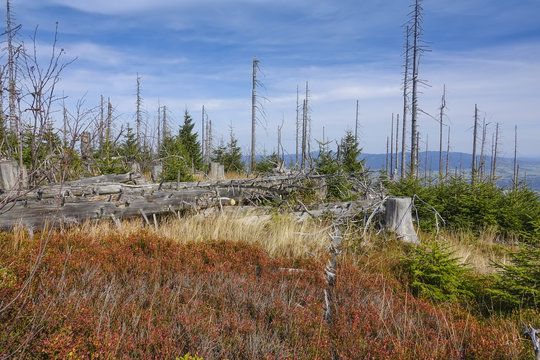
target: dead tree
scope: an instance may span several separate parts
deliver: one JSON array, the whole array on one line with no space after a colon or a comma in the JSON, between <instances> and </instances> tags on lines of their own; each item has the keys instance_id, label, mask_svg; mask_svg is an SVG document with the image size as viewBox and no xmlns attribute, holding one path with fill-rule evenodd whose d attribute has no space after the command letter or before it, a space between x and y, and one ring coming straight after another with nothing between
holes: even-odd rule
<instances>
[{"instance_id":1,"label":"dead tree","mask_svg":"<svg viewBox=\"0 0 540 360\"><path fill-rule=\"evenodd\" d=\"M304 169L306 168L307 156L306 152L307 150L306 137L307 139L307 126L306 115L307 109L306 111L307 106L306 99L304 99L303 102L302 123L302 157L301 168Z\"/></svg>"},{"instance_id":2,"label":"dead tree","mask_svg":"<svg viewBox=\"0 0 540 360\"><path fill-rule=\"evenodd\" d=\"M252 123L251 146L251 152L250 167L250 171L254 171L255 162L256 148L256 119L257 97L256 93L257 83L257 73L259 61L255 56L253 59L252 85Z\"/></svg>"},{"instance_id":3,"label":"dead tree","mask_svg":"<svg viewBox=\"0 0 540 360\"><path fill-rule=\"evenodd\" d=\"M141 78L137 72L136 93L136 133L137 146L139 150L141 147L141 137L142 115L142 108L141 85Z\"/></svg>"},{"instance_id":4,"label":"dead tree","mask_svg":"<svg viewBox=\"0 0 540 360\"><path fill-rule=\"evenodd\" d=\"M355 126L355 142L359 143L358 142L358 130L359 112L359 102L357 99L356 104L356 109Z\"/></svg>"},{"instance_id":5,"label":"dead tree","mask_svg":"<svg viewBox=\"0 0 540 360\"><path fill-rule=\"evenodd\" d=\"M491 179L492 183L494 183L496 178L496 166L498 153L499 123L496 123L496 128L494 141L493 148L492 162L491 175Z\"/></svg>"},{"instance_id":6,"label":"dead tree","mask_svg":"<svg viewBox=\"0 0 540 360\"><path fill-rule=\"evenodd\" d=\"M306 82L305 95L304 106L303 119L304 123L305 149L304 151L305 161L309 163L309 167L311 167L311 161L312 163L311 154L311 137L312 133L311 124L311 119L309 115L309 85L307 81Z\"/></svg>"},{"instance_id":7,"label":"dead tree","mask_svg":"<svg viewBox=\"0 0 540 360\"><path fill-rule=\"evenodd\" d=\"M57 22L52 45L50 57L44 61L38 54L37 28L34 32L32 39L32 48L24 50L22 60L23 58L22 70L25 78L24 89L25 93L20 104L25 107L23 111L31 115L26 119L29 130L30 150L31 157L29 173L29 179L31 184L35 183L39 178L38 169L40 169L43 158L43 152L51 154L44 147L48 136L51 136L53 131L50 122L52 118L53 106L63 98L56 95L56 87L61 78L61 74L66 67L72 63L75 59L62 62L63 57L65 53L64 49L58 49L57 39L58 31L58 24ZM20 128L20 134L19 139L22 136L23 128Z\"/></svg>"},{"instance_id":8,"label":"dead tree","mask_svg":"<svg viewBox=\"0 0 540 360\"><path fill-rule=\"evenodd\" d=\"M393 175L393 179L396 179L399 167L398 151L399 147L399 123L400 121L399 112L396 116L396 126L395 145L395 166Z\"/></svg>"},{"instance_id":9,"label":"dead tree","mask_svg":"<svg viewBox=\"0 0 540 360\"><path fill-rule=\"evenodd\" d=\"M409 47L410 27L407 25L406 30L405 58L404 70L403 89L403 107L402 142L401 165L401 175L402 179L405 175L406 163L405 151L406 153L406 128L407 124L406 123L408 108L408 90L409 76L408 72L409 68Z\"/></svg>"},{"instance_id":10,"label":"dead tree","mask_svg":"<svg viewBox=\"0 0 540 360\"><path fill-rule=\"evenodd\" d=\"M296 169L300 168L299 167L299 151L300 141L299 137L300 129L300 123L299 110L300 112L299 105L299 88L297 84L296 101L296 142L295 161Z\"/></svg>"},{"instance_id":11,"label":"dead tree","mask_svg":"<svg viewBox=\"0 0 540 360\"><path fill-rule=\"evenodd\" d=\"M471 180L474 184L475 180L477 171L476 150L477 137L478 115L478 108L476 104L475 105L474 123L473 132L473 142L472 159L471 176Z\"/></svg>"},{"instance_id":12,"label":"dead tree","mask_svg":"<svg viewBox=\"0 0 540 360\"><path fill-rule=\"evenodd\" d=\"M388 136L387 135L386 142L386 159L385 166L385 170L389 175L389 148L390 140Z\"/></svg>"},{"instance_id":13,"label":"dead tree","mask_svg":"<svg viewBox=\"0 0 540 360\"><path fill-rule=\"evenodd\" d=\"M513 170L513 187L514 191L517 190L518 180L518 176L519 168L517 160L517 124L515 127L514 147L514 151Z\"/></svg>"},{"instance_id":14,"label":"dead tree","mask_svg":"<svg viewBox=\"0 0 540 360\"><path fill-rule=\"evenodd\" d=\"M446 179L448 176L449 166L450 148L450 127L448 127L448 134L447 145L446 160L445 177Z\"/></svg>"},{"instance_id":15,"label":"dead tree","mask_svg":"<svg viewBox=\"0 0 540 360\"><path fill-rule=\"evenodd\" d=\"M6 5L6 26L8 62L7 64L8 70L8 91L9 113L10 130L13 135L18 136L19 134L19 120L17 114L17 102L18 92L16 88L16 83L17 57L22 47L16 47L14 43L14 38L17 32L20 28L20 25L13 27L12 19L11 5L10 0L7 0Z\"/></svg>"},{"instance_id":16,"label":"dead tree","mask_svg":"<svg viewBox=\"0 0 540 360\"><path fill-rule=\"evenodd\" d=\"M424 179L427 179L428 160L428 139L429 141L428 135L430 134L426 134L426 141L425 156L424 173Z\"/></svg>"},{"instance_id":17,"label":"dead tree","mask_svg":"<svg viewBox=\"0 0 540 360\"><path fill-rule=\"evenodd\" d=\"M205 128L205 109L204 105L202 105L201 120L201 141L202 155L204 163L206 164L206 157Z\"/></svg>"},{"instance_id":18,"label":"dead tree","mask_svg":"<svg viewBox=\"0 0 540 360\"><path fill-rule=\"evenodd\" d=\"M440 110L439 115L439 132L440 130L439 137L439 181L440 179L441 181L443 172L442 173L443 165L443 126L444 110L446 106L445 89L445 84L443 87L443 94L441 100L441 104L439 110Z\"/></svg>"},{"instance_id":19,"label":"dead tree","mask_svg":"<svg viewBox=\"0 0 540 360\"><path fill-rule=\"evenodd\" d=\"M393 178L394 162L394 146L393 148L394 140L394 113L392 113L391 126L390 146L390 167L388 172L391 180L392 176Z\"/></svg>"},{"instance_id":20,"label":"dead tree","mask_svg":"<svg viewBox=\"0 0 540 360\"><path fill-rule=\"evenodd\" d=\"M479 166L480 178L482 182L484 178L485 166L485 152L486 135L487 125L485 121L485 117L483 118L482 127L482 132L481 147L480 162Z\"/></svg>"},{"instance_id":21,"label":"dead tree","mask_svg":"<svg viewBox=\"0 0 540 360\"><path fill-rule=\"evenodd\" d=\"M422 26L423 18L422 14L423 10L422 5L422 0L416 0L411 13L412 33L412 80L412 90L411 99L412 103L411 120L411 174L415 177L417 176L418 166L418 154L417 131L418 102L418 87L420 83L419 72L420 56L425 50L421 43L422 33L423 31Z\"/></svg>"},{"instance_id":22,"label":"dead tree","mask_svg":"<svg viewBox=\"0 0 540 360\"><path fill-rule=\"evenodd\" d=\"M165 104L162 108L162 141L163 143L168 136L168 132L167 115L167 108Z\"/></svg>"}]
</instances>

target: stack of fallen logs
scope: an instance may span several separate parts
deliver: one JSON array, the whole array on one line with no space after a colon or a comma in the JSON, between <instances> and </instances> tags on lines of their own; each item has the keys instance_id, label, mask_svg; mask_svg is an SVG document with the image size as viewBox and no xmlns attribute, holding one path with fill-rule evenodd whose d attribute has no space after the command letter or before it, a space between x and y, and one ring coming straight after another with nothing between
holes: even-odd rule
<instances>
[{"instance_id":1,"label":"stack of fallen logs","mask_svg":"<svg viewBox=\"0 0 540 360\"><path fill-rule=\"evenodd\" d=\"M302 187L303 181L307 179L317 181L317 176L309 176L300 173L292 175L245 179L237 179L196 182L147 183L139 173L130 173L121 175L109 175L43 186L28 191L12 190L0 195L0 229L8 229L17 226L38 229L46 224L63 225L75 225L88 220L109 219L116 221L123 218L142 216L148 221L148 216L175 214L187 209L199 210L209 207L231 205L238 203L258 204L263 200L284 198L293 191Z\"/></svg>"},{"instance_id":2,"label":"stack of fallen logs","mask_svg":"<svg viewBox=\"0 0 540 360\"><path fill-rule=\"evenodd\" d=\"M386 208L386 227L405 241L418 242L412 222L411 213L412 203L410 198L387 198L381 190L376 190L368 185L363 177L350 176L347 180L356 194L361 194L361 200L336 203L326 203L322 202L326 195L326 181L328 176L298 172L287 175L242 179L236 179L193 182L148 183L138 172L118 175L107 175L56 184L47 185L24 191L15 189L0 194L0 229L8 230L20 226L33 230L39 230L46 225L53 226L75 225L88 221L105 219L115 221L119 226L119 219L143 216L146 222L150 224L149 215L157 225L156 217L170 214L180 216L182 211L189 210L197 211L214 207L222 210L223 206L232 205L260 205L269 201L288 205L287 200L293 192L300 190L309 190L318 194L321 202L307 207L298 200L299 205L289 207L289 211L298 219L328 215L337 221L346 221L361 214L365 217L363 221L365 230L375 215L382 215Z\"/></svg>"}]
</instances>

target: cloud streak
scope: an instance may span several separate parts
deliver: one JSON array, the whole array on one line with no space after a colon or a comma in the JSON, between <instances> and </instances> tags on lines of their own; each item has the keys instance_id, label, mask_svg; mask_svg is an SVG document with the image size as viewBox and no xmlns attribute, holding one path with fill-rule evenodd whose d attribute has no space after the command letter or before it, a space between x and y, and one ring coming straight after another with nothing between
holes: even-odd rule
<instances>
[{"instance_id":1,"label":"cloud streak","mask_svg":"<svg viewBox=\"0 0 540 360\"><path fill-rule=\"evenodd\" d=\"M38 22L47 39L56 21L60 21L60 39L69 56L75 56L79 59L65 71L60 88L73 100L83 96L97 104L100 94L111 98L123 122L133 120L136 73L141 76L144 105L151 122L159 104L168 106L172 117L180 119L185 108L189 108L196 119L203 103L213 119L217 136L226 135L231 122L244 150L248 150L250 127L251 59L256 55L260 60L263 73L259 75L266 88L259 92L271 101L264 104L267 115L265 135L259 141L262 150L272 151L277 126L284 118L284 146L289 153L294 151L296 104L296 87L300 87L301 97L306 80L310 82L314 138L321 139L323 126L327 138L338 139L354 124L356 100L360 100L360 116L363 136L361 146L368 152L384 152L392 114L402 112L401 98L403 27L410 9L408 4L400 0L336 1L237 0L225 2L214 0L103 1L44 0L40 2L21 0L15 4L18 21L31 28ZM454 135L452 146L455 150L470 151L470 129L474 104L478 103L488 121L504 123L504 138L509 139L514 123L527 130L520 136L522 154L540 154L533 134L540 134L538 121L540 88L536 81L540 76L540 26L535 15L540 12L540 1L524 0L515 4L499 0L453 1L434 0L424 3L425 37L431 51L422 57L421 76L432 86L422 89L421 106L426 112L436 113L443 85L447 86L448 120ZM419 120L423 137L437 138L437 123L423 115Z\"/></svg>"}]
</instances>

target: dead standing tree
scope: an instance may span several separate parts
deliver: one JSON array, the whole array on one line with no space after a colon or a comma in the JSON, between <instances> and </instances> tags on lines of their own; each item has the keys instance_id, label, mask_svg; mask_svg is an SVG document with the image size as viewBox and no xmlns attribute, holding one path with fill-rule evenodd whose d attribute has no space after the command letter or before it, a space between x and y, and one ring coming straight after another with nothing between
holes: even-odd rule
<instances>
[{"instance_id":1,"label":"dead standing tree","mask_svg":"<svg viewBox=\"0 0 540 360\"><path fill-rule=\"evenodd\" d=\"M474 121L473 134L473 144L472 155L471 176L471 182L474 183L476 179L477 171L476 147L477 145L477 138L478 116L478 108L476 104L475 105Z\"/></svg>"},{"instance_id":2,"label":"dead standing tree","mask_svg":"<svg viewBox=\"0 0 540 360\"><path fill-rule=\"evenodd\" d=\"M56 85L61 80L60 76L63 70L75 60L61 61L65 53L64 49L57 49L58 22L57 22L52 45L51 53L46 62L42 61L37 52L37 27L32 38L32 48L29 52L26 48L21 59L23 59L22 70L27 81L23 86L26 93L21 96L22 100L21 102L24 107L23 112L30 114L26 124L20 123L24 127L20 130L21 138L23 131L28 133L30 145L30 163L29 176L30 184L36 184L39 180L40 176L39 171L44 157L43 152L47 153L47 149L44 148L44 143L48 137L54 136L50 125L52 120L53 107L61 98L56 95Z\"/></svg>"},{"instance_id":3,"label":"dead standing tree","mask_svg":"<svg viewBox=\"0 0 540 360\"><path fill-rule=\"evenodd\" d=\"M402 130L402 142L401 165L401 177L405 178L406 160L405 156L406 148L406 133L407 135L406 127L408 108L409 107L408 100L409 95L408 91L409 75L409 48L410 28L408 25L406 28L406 37L404 58L405 58L404 70L403 89L403 107Z\"/></svg>"},{"instance_id":4,"label":"dead standing tree","mask_svg":"<svg viewBox=\"0 0 540 360\"><path fill-rule=\"evenodd\" d=\"M410 163L411 174L416 178L418 171L418 155L419 147L417 140L418 136L417 123L418 111L419 113L418 96L419 92L418 88L420 84L425 83L419 79L419 67L421 54L426 51L426 50L422 43L423 27L422 29L423 15L422 0L415 0L415 2L412 6L413 9L410 13L410 24L412 31L412 48L409 50L412 52L411 65L411 80L412 84L411 103L411 165Z\"/></svg>"},{"instance_id":5,"label":"dead standing tree","mask_svg":"<svg viewBox=\"0 0 540 360\"><path fill-rule=\"evenodd\" d=\"M141 85L141 78L137 72L136 91L136 132L137 148L138 152L141 148L141 139L142 119L142 108Z\"/></svg>"},{"instance_id":6,"label":"dead standing tree","mask_svg":"<svg viewBox=\"0 0 540 360\"><path fill-rule=\"evenodd\" d=\"M440 110L439 115L439 180L440 182L443 178L443 170L442 172L443 166L443 127L444 111L446 107L446 97L445 84L443 87L443 94L441 98L441 104L439 110Z\"/></svg>"},{"instance_id":7,"label":"dead standing tree","mask_svg":"<svg viewBox=\"0 0 540 360\"><path fill-rule=\"evenodd\" d=\"M257 73L259 66L259 61L255 56L253 59L252 86L252 123L251 146L250 171L253 172L255 164L256 146L256 119L257 97L256 91L257 85Z\"/></svg>"}]
</instances>

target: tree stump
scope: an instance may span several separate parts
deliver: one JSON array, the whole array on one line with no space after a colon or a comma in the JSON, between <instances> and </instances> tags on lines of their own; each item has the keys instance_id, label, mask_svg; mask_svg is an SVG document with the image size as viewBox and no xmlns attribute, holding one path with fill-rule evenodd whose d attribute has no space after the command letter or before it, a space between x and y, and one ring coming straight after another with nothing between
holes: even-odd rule
<instances>
[{"instance_id":1,"label":"tree stump","mask_svg":"<svg viewBox=\"0 0 540 360\"><path fill-rule=\"evenodd\" d=\"M152 181L157 182L158 182L161 180L161 176L163 171L163 165L160 163L155 163L151 165L151 175Z\"/></svg>"},{"instance_id":2,"label":"tree stump","mask_svg":"<svg viewBox=\"0 0 540 360\"><path fill-rule=\"evenodd\" d=\"M386 204L386 228L391 231L396 233L397 237L404 241L417 244L419 241L412 222L411 207L412 209L412 199L408 197L392 197L387 199Z\"/></svg>"},{"instance_id":3,"label":"tree stump","mask_svg":"<svg viewBox=\"0 0 540 360\"><path fill-rule=\"evenodd\" d=\"M224 165L222 165L216 162L212 162L211 164L209 176L210 178L216 180L225 179Z\"/></svg>"},{"instance_id":4,"label":"tree stump","mask_svg":"<svg viewBox=\"0 0 540 360\"><path fill-rule=\"evenodd\" d=\"M0 190L7 191L18 188L19 186L19 165L16 161L10 160L4 160L0 162ZM22 182L22 188L26 188L28 180L26 169L27 168L23 167Z\"/></svg>"}]
</instances>

